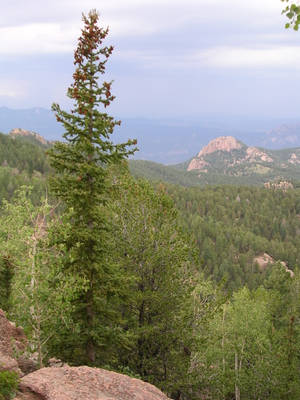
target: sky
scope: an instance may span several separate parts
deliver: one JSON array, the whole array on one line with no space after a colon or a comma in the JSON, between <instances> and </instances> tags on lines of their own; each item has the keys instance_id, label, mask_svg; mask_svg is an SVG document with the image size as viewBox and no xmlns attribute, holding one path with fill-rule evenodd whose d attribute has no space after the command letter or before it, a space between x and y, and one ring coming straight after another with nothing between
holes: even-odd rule
<instances>
[{"instance_id":1,"label":"sky","mask_svg":"<svg viewBox=\"0 0 300 400\"><path fill-rule=\"evenodd\" d=\"M300 117L300 33L285 29L286 17L280 14L285 4L278 0L82 0L53 0L49 1L33 0L10 0L1 6L0 23L0 105L12 108L50 107L54 101L65 107L71 106L65 92L72 81L73 67L73 55L82 25L81 14L95 8L100 12L100 24L111 29L105 44L114 46L115 50L107 65L106 80L114 80L113 89L116 99L111 107L111 113L123 117L166 118L195 118L203 114L217 113L227 115L263 116L270 117L277 116Z\"/></svg>"}]
</instances>

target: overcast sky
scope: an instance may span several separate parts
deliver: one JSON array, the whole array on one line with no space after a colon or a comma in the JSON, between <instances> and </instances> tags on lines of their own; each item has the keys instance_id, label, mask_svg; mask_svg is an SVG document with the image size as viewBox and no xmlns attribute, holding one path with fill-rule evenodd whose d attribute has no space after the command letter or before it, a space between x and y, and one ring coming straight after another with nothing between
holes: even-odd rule
<instances>
[{"instance_id":1,"label":"overcast sky","mask_svg":"<svg viewBox=\"0 0 300 400\"><path fill-rule=\"evenodd\" d=\"M66 89L72 80L73 66L73 54L82 24L81 13L95 7L101 14L101 24L111 27L106 44L114 44L115 50L107 66L107 79L114 79L113 90L117 97L110 112L122 117L195 117L204 113L216 113L253 116L300 116L300 33L284 29L286 18L280 14L284 4L279 0L69 0L9 0L1 7L0 22L0 105L15 108L44 107L50 108L52 102L58 102L63 106L67 106Z\"/></svg>"}]
</instances>

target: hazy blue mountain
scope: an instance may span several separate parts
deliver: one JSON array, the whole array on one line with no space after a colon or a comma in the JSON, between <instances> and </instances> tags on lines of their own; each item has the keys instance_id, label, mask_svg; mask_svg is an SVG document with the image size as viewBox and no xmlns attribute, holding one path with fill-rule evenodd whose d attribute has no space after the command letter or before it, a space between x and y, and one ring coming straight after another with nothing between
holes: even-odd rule
<instances>
[{"instance_id":1,"label":"hazy blue mountain","mask_svg":"<svg viewBox=\"0 0 300 400\"><path fill-rule=\"evenodd\" d=\"M56 119L52 111L42 108L18 109L11 109L4 107L0 107L0 132L9 133L12 129L19 128L31 131L37 132L43 136L48 140L56 140L60 139L63 131L61 125L57 123Z\"/></svg>"},{"instance_id":2,"label":"hazy blue mountain","mask_svg":"<svg viewBox=\"0 0 300 400\"><path fill-rule=\"evenodd\" d=\"M273 149L279 149L285 147L295 147L300 146L300 121L280 118L252 118L244 116L232 116L216 114L201 114L196 118L165 119L121 118L122 122L121 126L116 128L113 139L116 143L131 138L137 138L139 150L133 158L153 161L165 164L174 164L186 161L194 156L198 150L204 146L207 142L219 136L233 136L251 146L258 146ZM60 140L63 132L61 124L57 123L52 111L42 108L20 109L12 109L0 107L0 132L8 133L15 128L21 128L39 133L48 140Z\"/></svg>"},{"instance_id":3,"label":"hazy blue mountain","mask_svg":"<svg viewBox=\"0 0 300 400\"><path fill-rule=\"evenodd\" d=\"M130 168L133 175L147 178L151 180L168 182L185 186L196 186L206 184L224 184L259 185L269 182L276 182L287 181L300 182L300 147L277 150L267 149L247 145L231 136L222 136L212 140L201 149L196 156L187 159L182 163L170 165L144 160L130 160ZM46 171L48 167L44 152L51 144L35 132L16 128L10 131L10 135L4 134L0 135L1 142L0 151L1 149L0 166L5 167L16 168L21 171L26 167L28 171ZM19 160L23 161L20 165L15 163Z\"/></svg>"},{"instance_id":4,"label":"hazy blue mountain","mask_svg":"<svg viewBox=\"0 0 300 400\"><path fill-rule=\"evenodd\" d=\"M135 159L147 160L165 164L174 164L186 161L194 156L198 150L207 144L207 142L219 136L233 136L251 146L266 147L272 149L279 149L285 147L295 147L300 146L300 128L297 133L293 129L293 143L291 143L291 135L287 134L286 141L283 134L280 141L274 139L277 126L283 125L285 121L277 118L271 119L255 119L244 117L235 117L215 115L200 115L198 119L164 120L134 119L123 119L121 127L116 131L115 136L116 140L122 141L131 137L137 138L140 151L135 155ZM295 126L295 121L289 120L290 125L285 125L289 128Z\"/></svg>"},{"instance_id":5,"label":"hazy blue mountain","mask_svg":"<svg viewBox=\"0 0 300 400\"><path fill-rule=\"evenodd\" d=\"M300 134L300 123L282 124L278 126L279 127L274 128L269 131L267 131L262 145L268 145L269 148L276 148L276 149L288 146L291 147L296 146L300 146L299 142Z\"/></svg>"}]
</instances>

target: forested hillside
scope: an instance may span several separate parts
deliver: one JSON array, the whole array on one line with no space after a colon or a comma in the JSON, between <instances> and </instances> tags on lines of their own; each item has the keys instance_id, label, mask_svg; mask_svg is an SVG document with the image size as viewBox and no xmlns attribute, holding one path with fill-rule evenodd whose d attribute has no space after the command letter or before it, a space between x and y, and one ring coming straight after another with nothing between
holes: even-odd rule
<instances>
[{"instance_id":1,"label":"forested hillside","mask_svg":"<svg viewBox=\"0 0 300 400\"><path fill-rule=\"evenodd\" d=\"M300 391L298 350L300 345L299 330L299 301L300 196L299 189L281 190L241 186L207 186L203 188L151 183L134 180L122 166L111 169L108 177L108 204L101 206L101 213L106 216L109 245L105 253L107 265L114 265L115 283L121 280L121 287L114 286L111 299L102 318L102 324L108 319L112 325L103 338L107 341L93 364L139 377L160 387L174 399L200 400L204 394L213 399L231 399L238 387L242 398L283 399L287 392L290 399L298 399ZM25 328L33 351L38 351L41 365L51 356L56 356L74 365L84 361L85 350L72 316L72 303L80 282L72 274L63 272L64 247L54 245L56 235L69 235L61 223L65 219L56 203L49 204L45 198L44 175L22 171L22 158L18 161L19 142L12 140L9 148L20 172L13 174L11 167L1 167L1 173L7 172L7 181L2 181L1 190L12 199L2 205L0 224L1 252L0 275L1 307L8 311L10 317ZM24 184L40 188L32 198L32 191L24 188L18 193L14 190ZM258 262L266 253L270 258L261 267ZM41 147L36 144L31 144L33 155ZM33 259L35 286L31 285ZM238 370L234 369L238 359Z\"/></svg>"},{"instance_id":2,"label":"forested hillside","mask_svg":"<svg viewBox=\"0 0 300 400\"><path fill-rule=\"evenodd\" d=\"M148 179L159 182L160 181L168 183L191 187L191 186L222 185L257 186L262 186L268 182L274 182L287 181L292 183L294 187L300 187L299 172L299 167L293 169L294 173L289 174L289 171L275 170L270 174L261 174L259 167L256 168L255 166L253 170L248 170L249 173L237 175L227 175L222 172L211 171L208 173L199 174L197 170L186 171L190 161L185 163L176 165L164 165L153 162L140 160L129 160L130 171L135 177ZM211 161L212 163L217 160L217 156L213 156ZM219 166L220 171L223 166Z\"/></svg>"},{"instance_id":3,"label":"forested hillside","mask_svg":"<svg viewBox=\"0 0 300 400\"><path fill-rule=\"evenodd\" d=\"M234 290L245 284L255 288L265 277L270 269L261 270L255 265L254 258L266 253L273 257L277 261L284 261L292 271L300 264L299 256L300 240L300 198L299 189L291 189L287 191L247 186L227 186L185 187L187 174L183 172L181 178L182 185L173 185L157 184L171 196L178 211L182 225L188 234L192 232L199 250L199 262L204 271L218 281L225 280L228 287ZM34 184L37 188L44 180L43 176L49 172L49 167L45 152L46 147L33 140L29 143L28 138L21 138L13 139L7 135L0 135L0 155L4 160L0 169L0 185L1 199L11 197L15 189L23 184ZM143 162L137 162L141 171L143 166ZM151 180L156 181L156 174Z\"/></svg>"},{"instance_id":4,"label":"forested hillside","mask_svg":"<svg viewBox=\"0 0 300 400\"><path fill-rule=\"evenodd\" d=\"M36 140L34 136L13 136L2 134L0 134L0 165L15 168L19 171L24 171L31 175L35 172L43 174L49 172L49 165L45 155L45 150L49 147Z\"/></svg>"},{"instance_id":5,"label":"forested hillside","mask_svg":"<svg viewBox=\"0 0 300 400\"><path fill-rule=\"evenodd\" d=\"M193 172L189 172L184 170L179 169L173 166L168 166L149 161L139 160L129 160L129 167L132 175L138 178L143 178L148 179L152 181L161 181L184 186L197 186L200 184L198 174Z\"/></svg>"},{"instance_id":6,"label":"forested hillside","mask_svg":"<svg viewBox=\"0 0 300 400\"><path fill-rule=\"evenodd\" d=\"M202 188L185 188L169 185L164 188L172 197L179 212L181 222L186 231L193 234L198 247L200 264L207 274L217 281L223 281L228 289L237 289L245 285L251 288L258 287L269 274L272 269L271 265L260 269L254 259L266 253L276 261L284 261L290 270L300 268L300 189L287 191L271 189L239 186L214 186Z\"/></svg>"},{"instance_id":7,"label":"forested hillside","mask_svg":"<svg viewBox=\"0 0 300 400\"><path fill-rule=\"evenodd\" d=\"M16 189L23 185L32 185L33 189L31 193L31 197L36 203L46 189L46 176L50 170L49 164L45 152L48 147L42 144L32 137L14 137L0 133L0 203L2 203L4 199L8 200L11 199Z\"/></svg>"}]
</instances>

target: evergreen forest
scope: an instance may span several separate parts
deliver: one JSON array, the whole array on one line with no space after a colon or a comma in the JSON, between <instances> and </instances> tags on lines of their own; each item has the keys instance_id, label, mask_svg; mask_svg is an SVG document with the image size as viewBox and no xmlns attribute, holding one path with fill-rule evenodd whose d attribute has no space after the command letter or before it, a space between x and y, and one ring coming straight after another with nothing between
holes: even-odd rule
<instances>
[{"instance_id":1,"label":"evergreen forest","mask_svg":"<svg viewBox=\"0 0 300 400\"><path fill-rule=\"evenodd\" d=\"M24 328L30 344L29 351L40 367L47 365L48 358L55 357L71 365L87 365L109 369L152 383L174 400L222 400L281 399L298 400L300 396L300 190L296 187L285 190L235 184L191 186L135 177L130 171L128 157L136 151L136 140L115 144L110 140L114 127L121 122L107 114L106 109L114 99L110 82L99 82L113 49L102 44L109 31L100 27L97 12L93 11L83 18L84 26L74 56L75 71L67 95L75 105L71 112L64 111L56 102L52 107L58 121L65 129L64 140L47 147L27 138L0 135L0 306L11 320Z\"/></svg>"}]
</instances>

